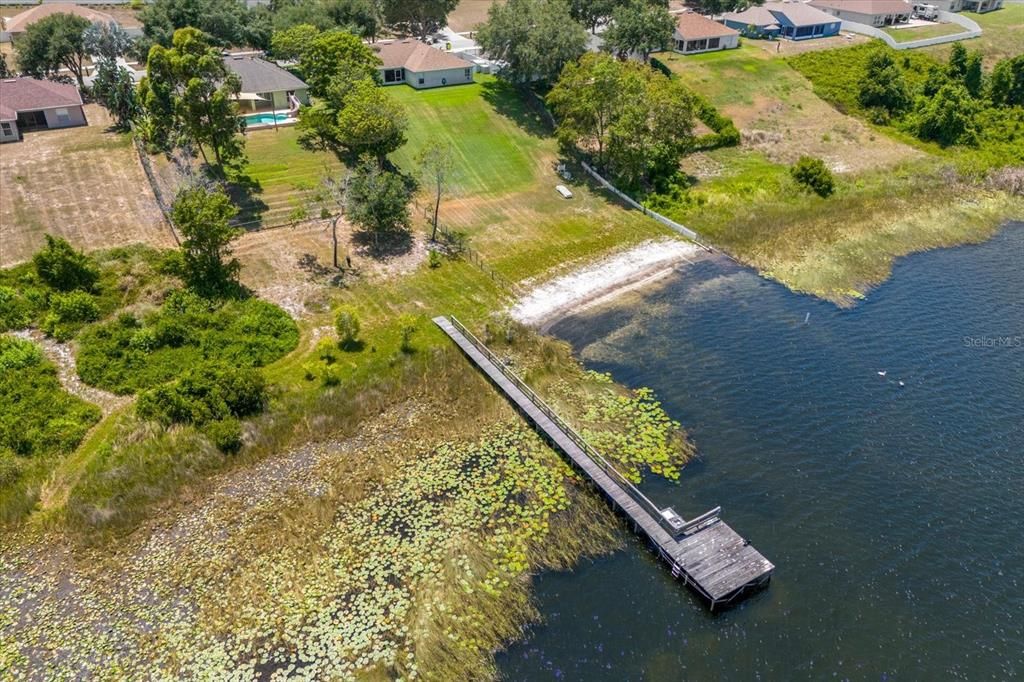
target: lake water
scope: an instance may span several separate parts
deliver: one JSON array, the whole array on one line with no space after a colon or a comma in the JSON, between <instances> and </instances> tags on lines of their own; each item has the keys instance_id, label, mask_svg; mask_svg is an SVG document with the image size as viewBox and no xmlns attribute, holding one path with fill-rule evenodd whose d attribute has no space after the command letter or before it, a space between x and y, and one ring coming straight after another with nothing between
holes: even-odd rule
<instances>
[{"instance_id":1,"label":"lake water","mask_svg":"<svg viewBox=\"0 0 1024 682\"><path fill-rule=\"evenodd\" d=\"M724 518L778 566L769 588L724 613L712 614L635 539L614 555L586 562L574 572L542 574L534 583L544 621L497 660L510 680L853 679L877 680L1024 679L1024 225L1015 223L984 244L915 255L897 262L892 277L852 309L843 310L761 279L747 269L714 260L696 264L614 307L579 314L558 323L551 332L571 342L589 367L608 372L625 385L654 387L669 413L689 428L701 458L686 468L679 486L649 479L643 487L658 501L689 517L721 504Z\"/></svg>"}]
</instances>

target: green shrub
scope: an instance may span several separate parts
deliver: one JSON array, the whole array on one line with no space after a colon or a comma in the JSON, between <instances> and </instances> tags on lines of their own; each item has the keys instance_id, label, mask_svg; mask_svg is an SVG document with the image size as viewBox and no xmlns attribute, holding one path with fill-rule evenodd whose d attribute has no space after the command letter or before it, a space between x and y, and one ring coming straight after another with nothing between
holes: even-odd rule
<instances>
[{"instance_id":1,"label":"green shrub","mask_svg":"<svg viewBox=\"0 0 1024 682\"><path fill-rule=\"evenodd\" d=\"M51 297L49 314L44 318L42 326L44 332L48 335L62 341L68 340L85 324L99 319L100 313L96 297L84 291L76 290L66 293L56 293Z\"/></svg>"},{"instance_id":2,"label":"green shrub","mask_svg":"<svg viewBox=\"0 0 1024 682\"><path fill-rule=\"evenodd\" d=\"M352 349L358 345L358 338L361 326L359 318L356 312L353 308L345 306L339 309L336 315L335 322L335 326L341 347L345 349Z\"/></svg>"},{"instance_id":3,"label":"green shrub","mask_svg":"<svg viewBox=\"0 0 1024 682\"><path fill-rule=\"evenodd\" d=\"M321 382L324 387L331 387L340 385L341 381L341 374L337 367L326 367L321 376Z\"/></svg>"},{"instance_id":4,"label":"green shrub","mask_svg":"<svg viewBox=\"0 0 1024 682\"><path fill-rule=\"evenodd\" d=\"M435 269L439 268L442 264L442 258L439 252L433 250L429 251L428 264L431 269Z\"/></svg>"},{"instance_id":5,"label":"green shrub","mask_svg":"<svg viewBox=\"0 0 1024 682\"><path fill-rule=\"evenodd\" d=\"M802 156L790 169L791 176L800 184L822 197L828 197L835 191L834 180L831 172L821 159L806 156Z\"/></svg>"},{"instance_id":6,"label":"green shrub","mask_svg":"<svg viewBox=\"0 0 1024 682\"><path fill-rule=\"evenodd\" d=\"M400 323L400 332L401 336L400 349L403 353L409 354L413 352L412 339L417 330L417 324L416 319L412 316L407 314L402 316Z\"/></svg>"},{"instance_id":7,"label":"green shrub","mask_svg":"<svg viewBox=\"0 0 1024 682\"><path fill-rule=\"evenodd\" d=\"M203 427L202 431L220 451L229 454L237 453L241 449L242 443L242 430L240 422L232 417L210 422Z\"/></svg>"},{"instance_id":8,"label":"green shrub","mask_svg":"<svg viewBox=\"0 0 1024 682\"><path fill-rule=\"evenodd\" d=\"M136 404L136 412L140 418L154 420L166 425L177 423L200 426L225 419L250 416L261 412L267 400L267 389L265 379L257 369L210 365L202 365L185 372L180 378L141 393Z\"/></svg>"},{"instance_id":9,"label":"green shrub","mask_svg":"<svg viewBox=\"0 0 1024 682\"><path fill-rule=\"evenodd\" d=\"M319 341L316 349L319 359L329 365L334 363L337 359L337 344L331 339L326 338Z\"/></svg>"},{"instance_id":10,"label":"green shrub","mask_svg":"<svg viewBox=\"0 0 1024 682\"><path fill-rule=\"evenodd\" d=\"M100 410L65 391L60 383L54 366L44 358L39 348L33 343L7 335L0 335L0 450L7 449L22 457L68 453L74 449L88 430L101 416Z\"/></svg>"},{"instance_id":11,"label":"green shrub","mask_svg":"<svg viewBox=\"0 0 1024 682\"><path fill-rule=\"evenodd\" d=\"M12 287L0 285L0 332L24 328L31 322L32 316L31 307L25 297Z\"/></svg>"},{"instance_id":12,"label":"green shrub","mask_svg":"<svg viewBox=\"0 0 1024 682\"><path fill-rule=\"evenodd\" d=\"M34 268L41 280L51 287L59 291L71 291L77 289L90 290L99 278L99 269L95 262L87 256L75 250L68 242L63 239L45 235L46 246L34 255L32 260Z\"/></svg>"},{"instance_id":13,"label":"green shrub","mask_svg":"<svg viewBox=\"0 0 1024 682\"><path fill-rule=\"evenodd\" d=\"M0 448L0 490L17 483L21 476L24 464L22 460L18 458L12 450L8 448Z\"/></svg>"},{"instance_id":14,"label":"green shrub","mask_svg":"<svg viewBox=\"0 0 1024 682\"><path fill-rule=\"evenodd\" d=\"M139 320L126 313L111 321L91 326L81 335L77 359L79 374L86 383L119 393L132 393L174 379L190 368L209 363L217 363L235 367L261 367L295 348L298 340L298 330L293 320L277 306L257 299L212 301L187 291L178 290L169 295L161 308Z\"/></svg>"}]
</instances>

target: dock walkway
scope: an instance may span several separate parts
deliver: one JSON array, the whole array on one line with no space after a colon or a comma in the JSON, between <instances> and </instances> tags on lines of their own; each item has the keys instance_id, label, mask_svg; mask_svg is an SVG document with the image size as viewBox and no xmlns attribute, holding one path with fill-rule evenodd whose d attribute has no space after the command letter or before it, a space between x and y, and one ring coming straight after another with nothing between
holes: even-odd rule
<instances>
[{"instance_id":1,"label":"dock walkway","mask_svg":"<svg viewBox=\"0 0 1024 682\"><path fill-rule=\"evenodd\" d=\"M535 428L580 470L616 509L630 521L635 531L647 539L658 554L671 568L673 576L681 579L705 599L712 611L769 582L774 566L719 517L719 507L687 522L670 508L660 508L619 472L558 415L478 339L453 317L442 317L433 320L533 424Z\"/></svg>"}]
</instances>

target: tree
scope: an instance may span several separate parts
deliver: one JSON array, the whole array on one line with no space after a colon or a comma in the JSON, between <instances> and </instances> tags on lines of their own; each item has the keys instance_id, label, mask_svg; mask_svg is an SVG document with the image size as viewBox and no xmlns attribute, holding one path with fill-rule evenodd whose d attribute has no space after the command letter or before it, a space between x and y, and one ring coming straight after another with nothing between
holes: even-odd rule
<instances>
[{"instance_id":1,"label":"tree","mask_svg":"<svg viewBox=\"0 0 1024 682\"><path fill-rule=\"evenodd\" d=\"M331 88L339 89L339 82L350 84L368 78L375 81L379 79L378 66L382 63L375 53L355 35L343 30L331 30L315 36L301 56L299 66L305 81L309 85L310 93L317 97L330 97L337 99L337 92L332 93ZM334 106L341 103L337 101L333 101Z\"/></svg>"},{"instance_id":2,"label":"tree","mask_svg":"<svg viewBox=\"0 0 1024 682\"><path fill-rule=\"evenodd\" d=\"M238 116L236 97L241 87L239 78L227 69L218 50L212 47L201 32L191 27L175 31L171 49L156 45L151 48L147 64L147 74L139 85L139 98L148 120L146 128L150 143L162 148L174 147L185 141L195 143L206 161L205 145L213 151L218 168L244 159L244 139L239 135L244 129L244 119Z\"/></svg>"},{"instance_id":3,"label":"tree","mask_svg":"<svg viewBox=\"0 0 1024 682\"><path fill-rule=\"evenodd\" d=\"M948 61L947 71L950 78L954 80L962 81L966 75L968 55L967 50L961 42L957 41L952 46Z\"/></svg>"},{"instance_id":4,"label":"tree","mask_svg":"<svg viewBox=\"0 0 1024 682\"><path fill-rule=\"evenodd\" d=\"M338 336L340 346L344 349L351 349L357 345L360 328L360 321L357 313L354 308L348 306L344 306L338 309L335 319L335 326Z\"/></svg>"},{"instance_id":5,"label":"tree","mask_svg":"<svg viewBox=\"0 0 1024 682\"><path fill-rule=\"evenodd\" d=\"M45 234L46 246L34 255L32 261L34 269L41 280L51 287L63 292L78 290L90 291L99 278L99 270L94 261L83 253L74 249L66 240Z\"/></svg>"},{"instance_id":6,"label":"tree","mask_svg":"<svg viewBox=\"0 0 1024 682\"><path fill-rule=\"evenodd\" d=\"M432 217L432 226L431 241L435 241L438 227L439 211L441 199L454 166L453 149L450 143L443 143L438 140L431 140L417 156L417 160L421 173L435 191L435 199Z\"/></svg>"},{"instance_id":7,"label":"tree","mask_svg":"<svg viewBox=\"0 0 1024 682\"><path fill-rule=\"evenodd\" d=\"M830 196L835 190L834 179L830 170L821 159L805 156L801 156L798 160L790 169L790 174L798 183L824 198Z\"/></svg>"},{"instance_id":8,"label":"tree","mask_svg":"<svg viewBox=\"0 0 1024 682\"><path fill-rule=\"evenodd\" d=\"M937 141L941 146L960 145L974 146L977 142L976 118L980 109L980 104L969 94L964 86L957 83L948 83L931 99L920 99L912 124L921 139Z\"/></svg>"},{"instance_id":9,"label":"tree","mask_svg":"<svg viewBox=\"0 0 1024 682\"><path fill-rule=\"evenodd\" d=\"M424 38L446 25L448 14L454 10L458 4L458 0L382 0L381 4L384 18L388 24L406 26L413 35Z\"/></svg>"},{"instance_id":10,"label":"tree","mask_svg":"<svg viewBox=\"0 0 1024 682\"><path fill-rule=\"evenodd\" d=\"M607 160L605 153L612 125L618 118L628 99L643 96L639 90L625 91L623 72L626 67L606 55L588 53L577 62L567 64L558 80L547 96L547 103L554 111L558 120L556 133L562 145L568 148L576 147L593 150L596 163L605 167Z\"/></svg>"},{"instance_id":11,"label":"tree","mask_svg":"<svg viewBox=\"0 0 1024 682\"><path fill-rule=\"evenodd\" d=\"M579 58L585 51L587 37L586 30L573 19L564 0L509 0L506 4L495 3L489 10L488 21L478 30L477 41L493 59L504 63L499 72L501 77L515 83L524 83L534 80L552 82L556 80L564 65Z\"/></svg>"},{"instance_id":12,"label":"tree","mask_svg":"<svg viewBox=\"0 0 1024 682\"><path fill-rule=\"evenodd\" d=\"M56 77L62 68L67 68L75 77L80 87L84 87L84 61L88 54L85 48L83 34L90 24L87 20L79 16L63 13L58 13L47 16L28 26L25 32L18 40L15 46L19 68L30 76L42 79Z\"/></svg>"},{"instance_id":13,"label":"tree","mask_svg":"<svg viewBox=\"0 0 1024 682\"><path fill-rule=\"evenodd\" d=\"M108 58L103 58L99 63L92 87L92 92L97 101L109 110L115 119L117 126L123 130L128 129L130 124L141 112L137 96L136 86L129 70L116 64L115 60Z\"/></svg>"},{"instance_id":14,"label":"tree","mask_svg":"<svg viewBox=\"0 0 1024 682\"><path fill-rule=\"evenodd\" d=\"M612 24L604 34L604 48L623 59L632 53L639 53L646 63L651 52L663 49L671 42L676 22L665 6L650 3L646 0L631 0L628 4L617 7L612 14Z\"/></svg>"},{"instance_id":15,"label":"tree","mask_svg":"<svg viewBox=\"0 0 1024 682\"><path fill-rule=\"evenodd\" d=\"M344 215L348 201L348 195L351 184L351 171L347 171L342 179L338 180L328 175L322 179L322 190L316 196L316 201L321 204L320 217L328 221L328 225L332 238L332 247L333 265L335 269L341 269L338 250L339 244L337 230L338 224Z\"/></svg>"},{"instance_id":16,"label":"tree","mask_svg":"<svg viewBox=\"0 0 1024 682\"><path fill-rule=\"evenodd\" d=\"M200 184L194 184L180 189L171 208L171 219L184 238L181 245L184 258L184 278L191 287L203 295L226 295L238 287L237 276L241 266L237 260L231 257L231 241L241 234L242 230L230 225L229 220L238 212L227 195L219 188L211 189Z\"/></svg>"},{"instance_id":17,"label":"tree","mask_svg":"<svg viewBox=\"0 0 1024 682\"><path fill-rule=\"evenodd\" d=\"M861 105L869 109L882 109L889 115L898 114L908 107L910 99L901 68L896 64L887 50L879 49L869 54L865 74L861 81L858 99Z\"/></svg>"},{"instance_id":18,"label":"tree","mask_svg":"<svg viewBox=\"0 0 1024 682\"><path fill-rule=\"evenodd\" d=\"M403 179L398 174L382 169L371 157L362 160L353 176L348 194L347 208L346 213L353 224L373 234L375 244L379 245L380 236L408 229L410 219L409 202L409 192Z\"/></svg>"},{"instance_id":19,"label":"tree","mask_svg":"<svg viewBox=\"0 0 1024 682\"><path fill-rule=\"evenodd\" d=\"M310 24L298 24L289 28L274 32L271 41L271 50L275 58L282 60L299 60L306 50L321 31L318 27Z\"/></svg>"},{"instance_id":20,"label":"tree","mask_svg":"<svg viewBox=\"0 0 1024 682\"><path fill-rule=\"evenodd\" d=\"M128 53L133 44L133 40L124 29L114 22L104 24L92 24L86 28L83 34L84 49L87 54L105 59L114 60Z\"/></svg>"},{"instance_id":21,"label":"tree","mask_svg":"<svg viewBox=\"0 0 1024 682\"><path fill-rule=\"evenodd\" d=\"M259 13L247 9L245 3L237 0L156 0L144 6L139 15L143 25L143 31L150 45L155 44L170 48L175 32L186 27L192 27L202 32L210 43L220 46L247 45L266 47L265 43L269 41L269 33L264 37L262 33L270 28L259 21Z\"/></svg>"},{"instance_id":22,"label":"tree","mask_svg":"<svg viewBox=\"0 0 1024 682\"><path fill-rule=\"evenodd\" d=\"M972 97L980 97L982 93L984 84L984 76L982 66L982 57L979 51L972 51L968 56L963 82L965 87Z\"/></svg>"},{"instance_id":23,"label":"tree","mask_svg":"<svg viewBox=\"0 0 1024 682\"><path fill-rule=\"evenodd\" d=\"M1024 54L1001 60L996 63L988 83L988 96L994 105L1003 107L1024 106Z\"/></svg>"},{"instance_id":24,"label":"tree","mask_svg":"<svg viewBox=\"0 0 1024 682\"><path fill-rule=\"evenodd\" d=\"M280 2L275 9L273 19L275 30L282 31L301 24L312 25L322 31L339 28L344 29L363 38L375 39L381 27L380 9L376 0L299 0L282 6Z\"/></svg>"},{"instance_id":25,"label":"tree","mask_svg":"<svg viewBox=\"0 0 1024 682\"><path fill-rule=\"evenodd\" d=\"M647 65L633 61L620 62L607 54L585 54L577 64L568 64L549 94L548 101L559 120L557 134L563 146L574 146L592 153L598 165L610 171L627 187L638 188L647 183L661 183L675 175L680 157L692 146L696 102L692 95L680 82L670 79Z\"/></svg>"},{"instance_id":26,"label":"tree","mask_svg":"<svg viewBox=\"0 0 1024 682\"><path fill-rule=\"evenodd\" d=\"M6 59L6 55L4 53L0 53L0 78L8 78L13 77L13 73L9 69Z\"/></svg>"},{"instance_id":27,"label":"tree","mask_svg":"<svg viewBox=\"0 0 1024 682\"><path fill-rule=\"evenodd\" d=\"M619 0L570 0L569 5L570 14L572 18L587 28L593 33L600 24L611 16L615 8L619 4Z\"/></svg>"},{"instance_id":28,"label":"tree","mask_svg":"<svg viewBox=\"0 0 1024 682\"><path fill-rule=\"evenodd\" d=\"M406 143L405 133L407 118L403 107L373 81L364 79L355 83L345 95L340 109L331 101L320 102L300 112L300 118L298 128L300 144L309 149L324 149L357 157L368 154L376 158L381 165L389 154Z\"/></svg>"}]
</instances>

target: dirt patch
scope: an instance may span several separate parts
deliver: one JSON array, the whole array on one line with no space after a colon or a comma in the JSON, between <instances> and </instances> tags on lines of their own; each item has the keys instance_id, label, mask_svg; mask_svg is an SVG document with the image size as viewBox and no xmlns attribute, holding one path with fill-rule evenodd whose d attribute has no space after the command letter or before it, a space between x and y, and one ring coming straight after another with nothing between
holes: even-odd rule
<instances>
[{"instance_id":1,"label":"dirt patch","mask_svg":"<svg viewBox=\"0 0 1024 682\"><path fill-rule=\"evenodd\" d=\"M274 302L296 318L305 317L323 308L325 287L342 286L356 279L384 279L413 272L426 259L426 244L422 235L414 233L406 246L390 253L376 254L346 222L338 226L340 270L334 267L330 226L321 220L289 227L278 228L244 234L235 244L235 254L243 264L242 281L262 298Z\"/></svg>"},{"instance_id":2,"label":"dirt patch","mask_svg":"<svg viewBox=\"0 0 1024 682\"><path fill-rule=\"evenodd\" d=\"M3 145L0 163L0 266L8 266L28 259L44 242L44 233L64 237L76 247L91 250L143 242L160 248L174 245L130 140L125 136L109 131L111 121L106 111L97 105L86 105L85 112L90 125L76 128L28 133L21 142Z\"/></svg>"},{"instance_id":3,"label":"dirt patch","mask_svg":"<svg viewBox=\"0 0 1024 682\"><path fill-rule=\"evenodd\" d=\"M787 40L770 41L747 39L744 44L754 45L768 53L784 56L790 56L807 52L833 49L868 42L872 39L863 35L851 33L843 33L838 36L797 41Z\"/></svg>"},{"instance_id":4,"label":"dirt patch","mask_svg":"<svg viewBox=\"0 0 1024 682\"><path fill-rule=\"evenodd\" d=\"M448 17L448 26L457 32L473 31L487 20L489 8L498 0L461 0L455 10Z\"/></svg>"}]
</instances>

